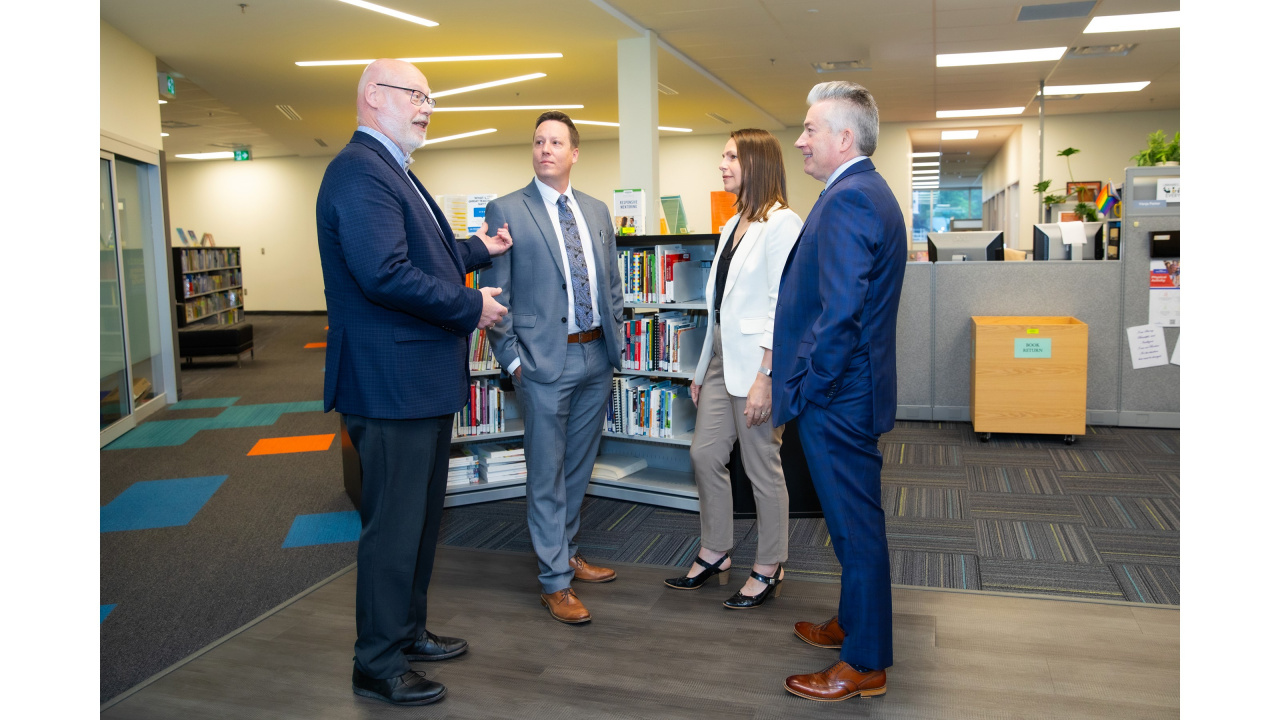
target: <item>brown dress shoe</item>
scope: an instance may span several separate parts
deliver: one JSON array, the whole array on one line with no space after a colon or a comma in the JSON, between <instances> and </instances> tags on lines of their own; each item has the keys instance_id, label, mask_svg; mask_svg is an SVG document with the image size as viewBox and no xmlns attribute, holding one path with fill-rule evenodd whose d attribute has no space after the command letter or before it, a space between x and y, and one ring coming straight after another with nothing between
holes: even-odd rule
<instances>
[{"instance_id":1,"label":"brown dress shoe","mask_svg":"<svg viewBox=\"0 0 1280 720\"><path fill-rule=\"evenodd\" d=\"M794 625L795 634L806 642L817 647L832 649L841 649L845 634L838 622L838 618L834 617L824 623L818 624L804 621L798 622Z\"/></svg>"},{"instance_id":2,"label":"brown dress shoe","mask_svg":"<svg viewBox=\"0 0 1280 720\"><path fill-rule=\"evenodd\" d=\"M561 622L571 624L585 623L591 620L591 615L578 598L573 590L568 587L549 594L540 594L542 605L548 608L553 618Z\"/></svg>"},{"instance_id":3,"label":"brown dress shoe","mask_svg":"<svg viewBox=\"0 0 1280 720\"><path fill-rule=\"evenodd\" d=\"M574 571L574 580L591 583L599 583L608 582L616 579L616 572L612 569L591 565L580 554L576 554L568 561Z\"/></svg>"},{"instance_id":4,"label":"brown dress shoe","mask_svg":"<svg viewBox=\"0 0 1280 720\"><path fill-rule=\"evenodd\" d=\"M840 661L822 671L815 673L789 676L785 682L785 688L791 693L808 699L831 702L840 701L856 696L867 697L882 695L887 692L887 679L885 670L875 670L865 673L858 672L845 662Z\"/></svg>"}]
</instances>

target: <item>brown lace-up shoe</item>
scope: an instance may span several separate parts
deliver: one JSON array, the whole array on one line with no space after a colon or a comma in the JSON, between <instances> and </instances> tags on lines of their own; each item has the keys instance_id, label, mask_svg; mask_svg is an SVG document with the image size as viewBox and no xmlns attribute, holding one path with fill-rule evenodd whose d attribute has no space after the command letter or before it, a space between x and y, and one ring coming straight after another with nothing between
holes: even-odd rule
<instances>
[{"instance_id":1,"label":"brown lace-up shoe","mask_svg":"<svg viewBox=\"0 0 1280 720\"><path fill-rule=\"evenodd\" d=\"M875 670L865 673L858 672L845 662L840 661L820 672L789 676L785 682L786 690L798 696L813 700L830 702L841 701L855 696L868 697L882 695L887 692L887 679L885 670Z\"/></svg>"},{"instance_id":2,"label":"brown lace-up shoe","mask_svg":"<svg viewBox=\"0 0 1280 720\"><path fill-rule=\"evenodd\" d=\"M798 622L794 625L795 634L806 642L817 647L832 649L841 649L845 634L835 616L824 623L818 624L804 621Z\"/></svg>"},{"instance_id":3,"label":"brown lace-up shoe","mask_svg":"<svg viewBox=\"0 0 1280 720\"><path fill-rule=\"evenodd\" d=\"M616 579L616 572L612 569L591 565L580 554L576 554L568 561L574 572L574 580L591 583L599 583L608 582Z\"/></svg>"},{"instance_id":4,"label":"brown lace-up shoe","mask_svg":"<svg viewBox=\"0 0 1280 720\"><path fill-rule=\"evenodd\" d=\"M585 623L591 620L591 616L589 612L577 597L574 591L568 587L549 594L540 594L542 605L548 608L552 617L561 622L571 624Z\"/></svg>"}]
</instances>

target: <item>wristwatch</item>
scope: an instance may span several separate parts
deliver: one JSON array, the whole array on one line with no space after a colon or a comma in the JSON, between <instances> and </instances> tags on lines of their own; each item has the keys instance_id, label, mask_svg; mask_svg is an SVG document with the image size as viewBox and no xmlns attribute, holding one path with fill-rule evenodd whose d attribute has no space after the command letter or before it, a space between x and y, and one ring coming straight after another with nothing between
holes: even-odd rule
<instances>
[{"instance_id":1,"label":"wristwatch","mask_svg":"<svg viewBox=\"0 0 1280 720\"><path fill-rule=\"evenodd\" d=\"M758 372L766 376L771 378L772 372L771 368L762 367L759 368Z\"/></svg>"}]
</instances>

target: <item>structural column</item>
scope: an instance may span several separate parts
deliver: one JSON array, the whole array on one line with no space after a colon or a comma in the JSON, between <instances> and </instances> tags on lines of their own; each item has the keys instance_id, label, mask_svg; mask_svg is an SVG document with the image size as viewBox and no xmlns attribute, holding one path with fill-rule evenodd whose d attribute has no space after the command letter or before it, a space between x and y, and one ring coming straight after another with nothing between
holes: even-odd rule
<instances>
[{"instance_id":1,"label":"structural column","mask_svg":"<svg viewBox=\"0 0 1280 720\"><path fill-rule=\"evenodd\" d=\"M617 44L618 70L618 93L620 173L620 189L643 189L646 197L645 231L649 234L659 234L658 217L658 91L657 36L646 29L641 37L619 40Z\"/></svg>"}]
</instances>

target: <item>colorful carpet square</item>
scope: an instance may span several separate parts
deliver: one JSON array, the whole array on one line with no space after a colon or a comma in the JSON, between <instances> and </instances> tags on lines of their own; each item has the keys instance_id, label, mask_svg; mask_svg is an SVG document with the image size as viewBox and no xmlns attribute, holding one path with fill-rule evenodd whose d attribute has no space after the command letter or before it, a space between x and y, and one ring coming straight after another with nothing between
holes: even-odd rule
<instances>
[{"instance_id":1,"label":"colorful carpet square","mask_svg":"<svg viewBox=\"0 0 1280 720\"><path fill-rule=\"evenodd\" d=\"M1176 566L1114 564L1110 566L1127 600L1134 602L1176 605L1180 604L1180 569Z\"/></svg>"},{"instance_id":2,"label":"colorful carpet square","mask_svg":"<svg viewBox=\"0 0 1280 720\"><path fill-rule=\"evenodd\" d=\"M978 553L984 557L1007 560L1032 561L1041 563L1102 564L1102 559L1083 525L1062 523L995 520L975 520L977 536Z\"/></svg>"},{"instance_id":3,"label":"colorful carpet square","mask_svg":"<svg viewBox=\"0 0 1280 720\"><path fill-rule=\"evenodd\" d=\"M211 398L182 400L167 407L171 410L182 410L212 408L223 408L232 406L241 398L237 397L225 397L223 398Z\"/></svg>"},{"instance_id":4,"label":"colorful carpet square","mask_svg":"<svg viewBox=\"0 0 1280 720\"><path fill-rule=\"evenodd\" d=\"M899 518L965 520L969 518L968 507L965 490L959 488L882 485L882 507L886 515Z\"/></svg>"},{"instance_id":5,"label":"colorful carpet square","mask_svg":"<svg viewBox=\"0 0 1280 720\"><path fill-rule=\"evenodd\" d=\"M1002 592L1061 595L1120 601L1127 599L1107 565L1066 564L1000 560L983 557L981 561L980 575L983 590Z\"/></svg>"},{"instance_id":6,"label":"colorful carpet square","mask_svg":"<svg viewBox=\"0 0 1280 720\"><path fill-rule=\"evenodd\" d=\"M893 584L943 588L975 590L979 588L979 560L977 555L903 551L895 550L890 552L891 580Z\"/></svg>"},{"instance_id":7,"label":"colorful carpet square","mask_svg":"<svg viewBox=\"0 0 1280 720\"><path fill-rule=\"evenodd\" d=\"M1104 562L1116 564L1163 565L1178 566L1180 557L1180 541L1178 532L1143 531L1090 528L1088 533Z\"/></svg>"},{"instance_id":8,"label":"colorful carpet square","mask_svg":"<svg viewBox=\"0 0 1280 720\"><path fill-rule=\"evenodd\" d=\"M271 438L260 439L246 455L251 456L324 451L328 450L331 446L336 434L317 435Z\"/></svg>"},{"instance_id":9,"label":"colorful carpet square","mask_svg":"<svg viewBox=\"0 0 1280 720\"><path fill-rule=\"evenodd\" d=\"M223 475L136 482L102 508L100 512L100 532L108 532L182 526L189 523L214 494L228 476Z\"/></svg>"},{"instance_id":10,"label":"colorful carpet square","mask_svg":"<svg viewBox=\"0 0 1280 720\"><path fill-rule=\"evenodd\" d=\"M1089 526L1100 528L1148 530L1163 531L1180 530L1179 502L1173 498L1150 498L1118 496L1078 495L1075 499Z\"/></svg>"},{"instance_id":11,"label":"colorful carpet square","mask_svg":"<svg viewBox=\"0 0 1280 720\"><path fill-rule=\"evenodd\" d=\"M1072 497L1063 495L1042 495L1003 493L969 493L969 511L972 518L988 520L1019 520L1033 522L1080 523L1084 518Z\"/></svg>"},{"instance_id":12,"label":"colorful carpet square","mask_svg":"<svg viewBox=\"0 0 1280 720\"><path fill-rule=\"evenodd\" d=\"M323 412L323 401L314 401L233 406L229 406L216 417L167 420L155 420L143 423L106 446L104 450L136 449L182 445L192 439L200 430L227 429L273 425L284 413L299 412Z\"/></svg>"},{"instance_id":13,"label":"colorful carpet square","mask_svg":"<svg viewBox=\"0 0 1280 720\"><path fill-rule=\"evenodd\" d=\"M337 543L355 542L359 540L361 528L361 520L357 511L339 512L296 516L281 548L288 548Z\"/></svg>"},{"instance_id":14,"label":"colorful carpet square","mask_svg":"<svg viewBox=\"0 0 1280 720\"><path fill-rule=\"evenodd\" d=\"M101 612L100 624L105 621L108 616L117 606L116 604L107 604L100 606Z\"/></svg>"},{"instance_id":15,"label":"colorful carpet square","mask_svg":"<svg viewBox=\"0 0 1280 720\"><path fill-rule=\"evenodd\" d=\"M323 412L323 401L318 401L261 404L230 407L214 420L214 428L236 428L274 425L284 413L299 412Z\"/></svg>"},{"instance_id":16,"label":"colorful carpet square","mask_svg":"<svg viewBox=\"0 0 1280 720\"><path fill-rule=\"evenodd\" d=\"M1061 471L1109 473L1138 473L1144 470L1131 459L1128 452L1089 450L1081 448L1055 448L1048 451L1053 459L1056 468Z\"/></svg>"},{"instance_id":17,"label":"colorful carpet square","mask_svg":"<svg viewBox=\"0 0 1280 720\"><path fill-rule=\"evenodd\" d=\"M968 521L903 519L888 517L886 521L886 530L888 543L890 550L908 550L928 552L959 553L971 554L977 552L973 521Z\"/></svg>"},{"instance_id":18,"label":"colorful carpet square","mask_svg":"<svg viewBox=\"0 0 1280 720\"><path fill-rule=\"evenodd\" d=\"M313 342L311 343L307 343L304 345L304 349L319 349L328 347L326 342Z\"/></svg>"},{"instance_id":19,"label":"colorful carpet square","mask_svg":"<svg viewBox=\"0 0 1280 720\"><path fill-rule=\"evenodd\" d=\"M944 445L909 443L881 442L880 449L883 456L884 465L960 466L961 462L960 449L958 445Z\"/></svg>"},{"instance_id":20,"label":"colorful carpet square","mask_svg":"<svg viewBox=\"0 0 1280 720\"><path fill-rule=\"evenodd\" d=\"M1063 491L1056 475L1056 471L1050 468L1041 468L982 466L968 466L969 489L975 492L1010 493L1041 495L1062 495Z\"/></svg>"},{"instance_id":21,"label":"colorful carpet square","mask_svg":"<svg viewBox=\"0 0 1280 720\"><path fill-rule=\"evenodd\" d=\"M993 443L963 448L963 461L966 466L979 465L992 465L1006 467L1039 468L1056 468L1054 460L1049 450L1041 449L1002 448Z\"/></svg>"}]
</instances>

